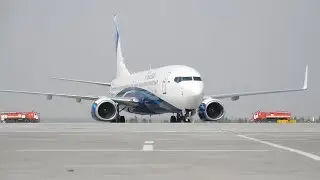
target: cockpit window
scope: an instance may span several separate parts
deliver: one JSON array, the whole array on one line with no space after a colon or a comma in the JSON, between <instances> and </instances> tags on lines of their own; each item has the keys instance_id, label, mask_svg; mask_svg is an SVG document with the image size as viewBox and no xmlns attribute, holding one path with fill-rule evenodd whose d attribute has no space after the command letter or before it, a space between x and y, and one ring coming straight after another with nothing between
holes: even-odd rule
<instances>
[{"instance_id":1,"label":"cockpit window","mask_svg":"<svg viewBox=\"0 0 320 180\"><path fill-rule=\"evenodd\" d=\"M175 77L174 81L177 83L181 82L182 78L180 77Z\"/></svg>"},{"instance_id":2,"label":"cockpit window","mask_svg":"<svg viewBox=\"0 0 320 180\"><path fill-rule=\"evenodd\" d=\"M201 81L201 77L193 77L194 81Z\"/></svg>"},{"instance_id":3,"label":"cockpit window","mask_svg":"<svg viewBox=\"0 0 320 180\"><path fill-rule=\"evenodd\" d=\"M191 77L175 77L174 80L177 84L178 83L182 81L194 81L192 80L197 81L201 81L201 77L193 77L189 76Z\"/></svg>"},{"instance_id":4,"label":"cockpit window","mask_svg":"<svg viewBox=\"0 0 320 180\"><path fill-rule=\"evenodd\" d=\"M183 78L182 81L192 81L192 77L181 77Z\"/></svg>"}]
</instances>

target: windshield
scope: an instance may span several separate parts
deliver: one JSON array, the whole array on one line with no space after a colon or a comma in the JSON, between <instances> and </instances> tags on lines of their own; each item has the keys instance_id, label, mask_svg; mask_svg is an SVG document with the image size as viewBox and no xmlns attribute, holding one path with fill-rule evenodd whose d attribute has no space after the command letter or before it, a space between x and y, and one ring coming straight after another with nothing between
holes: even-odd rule
<instances>
[{"instance_id":1,"label":"windshield","mask_svg":"<svg viewBox=\"0 0 320 180\"><path fill-rule=\"evenodd\" d=\"M175 77L174 80L176 83L179 83L183 81L202 81L201 77L193 76L194 77L190 76L186 76L188 77Z\"/></svg>"}]
</instances>

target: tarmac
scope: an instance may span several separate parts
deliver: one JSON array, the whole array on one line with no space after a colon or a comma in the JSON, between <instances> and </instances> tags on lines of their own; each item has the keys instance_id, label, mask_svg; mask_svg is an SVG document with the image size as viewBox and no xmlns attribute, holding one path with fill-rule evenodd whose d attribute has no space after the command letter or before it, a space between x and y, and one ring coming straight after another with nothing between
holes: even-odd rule
<instances>
[{"instance_id":1,"label":"tarmac","mask_svg":"<svg viewBox=\"0 0 320 180\"><path fill-rule=\"evenodd\" d=\"M175 179L192 180L196 179L243 180L258 180L263 179L282 180L286 179L295 180L320 180L320 124L229 124L225 123L195 124L173 124L155 123L145 124L75 123L49 123L27 124L8 124L0 124L0 180L68 180L135 179L161 180Z\"/></svg>"}]
</instances>

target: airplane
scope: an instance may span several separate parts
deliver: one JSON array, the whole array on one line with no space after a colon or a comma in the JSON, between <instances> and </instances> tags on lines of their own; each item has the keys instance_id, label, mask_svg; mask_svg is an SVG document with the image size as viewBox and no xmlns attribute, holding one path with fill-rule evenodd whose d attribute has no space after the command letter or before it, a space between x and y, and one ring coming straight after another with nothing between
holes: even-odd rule
<instances>
[{"instance_id":1,"label":"airplane","mask_svg":"<svg viewBox=\"0 0 320 180\"><path fill-rule=\"evenodd\" d=\"M34 95L45 95L49 101L54 96L74 99L79 103L83 100L93 101L90 112L93 119L98 121L114 123L125 123L125 117L120 115L120 111L125 111L130 113L142 115L156 115L168 113L173 114L170 118L170 123L179 123L183 122L187 123L191 122L191 117L197 114L200 120L205 121L220 121L225 115L225 109L221 99L229 98L233 101L239 100L240 96L247 96L289 92L300 91L304 91L308 89L308 64L305 68L304 84L302 88L274 90L237 93L210 95L204 95L204 83L200 74L196 69L183 65L169 65L152 69L152 68L142 71L134 73L130 73L126 66L122 53L119 29L117 22L117 14L114 14L113 19L115 26L115 46L117 63L116 78L109 83L65 78L51 77L54 79L73 82L90 84L109 87L109 96L87 95L63 94L25 91L17 90L0 90L0 92L29 94Z\"/></svg>"}]
</instances>

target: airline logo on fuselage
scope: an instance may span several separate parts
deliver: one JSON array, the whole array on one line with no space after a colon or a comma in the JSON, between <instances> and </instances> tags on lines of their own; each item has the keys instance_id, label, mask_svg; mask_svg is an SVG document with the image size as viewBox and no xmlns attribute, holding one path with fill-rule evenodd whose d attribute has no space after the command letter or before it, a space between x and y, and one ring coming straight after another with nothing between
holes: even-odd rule
<instances>
[{"instance_id":1,"label":"airline logo on fuselage","mask_svg":"<svg viewBox=\"0 0 320 180\"><path fill-rule=\"evenodd\" d=\"M149 74L145 76L145 80L147 80L154 79L156 75L156 73L151 73L153 74Z\"/></svg>"}]
</instances>

